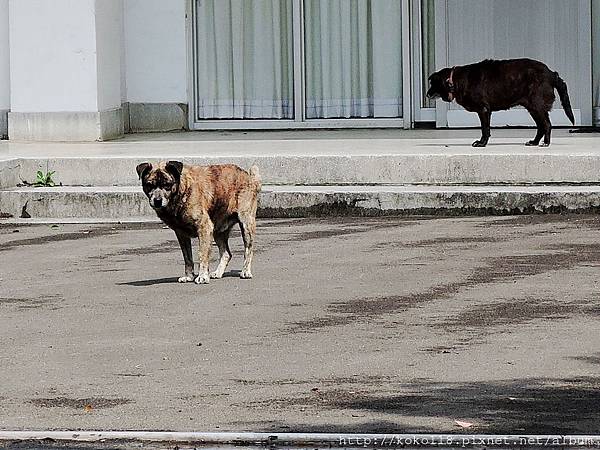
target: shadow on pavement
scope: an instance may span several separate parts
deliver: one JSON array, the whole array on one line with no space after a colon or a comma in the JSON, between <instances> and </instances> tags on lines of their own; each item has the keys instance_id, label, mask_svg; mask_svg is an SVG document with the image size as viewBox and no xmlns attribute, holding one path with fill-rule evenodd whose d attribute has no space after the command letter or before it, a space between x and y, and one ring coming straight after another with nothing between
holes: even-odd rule
<instances>
[{"instance_id":1,"label":"shadow on pavement","mask_svg":"<svg viewBox=\"0 0 600 450\"><path fill-rule=\"evenodd\" d=\"M336 388L319 390L318 395L275 400L270 403L281 407L296 407L320 410L344 410L358 417L372 413L391 415L389 419L351 425L332 424L313 426L270 422L262 424L263 431L343 432L414 433L440 433L454 426L453 420L465 420L476 424L467 430L456 427L455 432L509 434L597 434L600 430L600 377L583 377L567 379L530 378L493 382L455 383L427 383L416 385L402 385L402 393L391 393L393 385L389 386L387 393L380 394L341 390ZM415 418L433 423L429 427L409 425Z\"/></svg>"},{"instance_id":2,"label":"shadow on pavement","mask_svg":"<svg viewBox=\"0 0 600 450\"><path fill-rule=\"evenodd\" d=\"M130 282L116 283L118 285L125 285L130 286L141 287L155 285L160 284L177 283L177 278L173 277L165 278L133 281Z\"/></svg>"}]
</instances>

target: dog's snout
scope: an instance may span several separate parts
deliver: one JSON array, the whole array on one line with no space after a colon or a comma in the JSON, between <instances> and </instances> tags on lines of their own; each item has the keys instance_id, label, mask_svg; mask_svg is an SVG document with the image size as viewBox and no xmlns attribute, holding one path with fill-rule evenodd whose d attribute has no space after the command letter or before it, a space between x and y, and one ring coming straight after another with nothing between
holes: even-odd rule
<instances>
[{"instance_id":1,"label":"dog's snout","mask_svg":"<svg viewBox=\"0 0 600 450\"><path fill-rule=\"evenodd\" d=\"M153 206L157 208L163 207L162 206L162 199L158 198L154 198L153 201Z\"/></svg>"}]
</instances>

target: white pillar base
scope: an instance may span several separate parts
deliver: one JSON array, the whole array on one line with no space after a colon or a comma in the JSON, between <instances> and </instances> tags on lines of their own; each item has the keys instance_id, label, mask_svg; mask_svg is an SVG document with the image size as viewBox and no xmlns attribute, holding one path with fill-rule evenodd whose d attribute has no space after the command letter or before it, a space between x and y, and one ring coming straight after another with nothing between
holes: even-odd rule
<instances>
[{"instance_id":1,"label":"white pillar base","mask_svg":"<svg viewBox=\"0 0 600 450\"><path fill-rule=\"evenodd\" d=\"M100 141L118 138L123 136L124 132L123 113L121 108L97 112L8 112L8 133L11 140L42 141Z\"/></svg>"}]
</instances>

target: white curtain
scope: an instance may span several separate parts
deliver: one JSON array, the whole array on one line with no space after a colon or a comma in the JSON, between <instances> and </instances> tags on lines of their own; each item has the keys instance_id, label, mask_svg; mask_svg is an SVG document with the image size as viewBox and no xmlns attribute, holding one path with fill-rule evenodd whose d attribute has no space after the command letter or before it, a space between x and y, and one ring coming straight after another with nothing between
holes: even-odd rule
<instances>
[{"instance_id":1,"label":"white curtain","mask_svg":"<svg viewBox=\"0 0 600 450\"><path fill-rule=\"evenodd\" d=\"M293 75L292 0L196 0L197 12L197 119L225 118L236 119L258 118L265 119L293 118Z\"/></svg>"},{"instance_id":2,"label":"white curtain","mask_svg":"<svg viewBox=\"0 0 600 450\"><path fill-rule=\"evenodd\" d=\"M398 0L305 0L306 99L306 118L394 117L402 117L402 41L401 19L402 1Z\"/></svg>"}]
</instances>

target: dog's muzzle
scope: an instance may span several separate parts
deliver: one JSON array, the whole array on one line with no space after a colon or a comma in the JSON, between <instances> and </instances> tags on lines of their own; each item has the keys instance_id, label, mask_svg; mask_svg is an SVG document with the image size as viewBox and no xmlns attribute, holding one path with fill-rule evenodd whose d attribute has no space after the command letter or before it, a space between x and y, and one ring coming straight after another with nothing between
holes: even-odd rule
<instances>
[{"instance_id":1,"label":"dog's muzzle","mask_svg":"<svg viewBox=\"0 0 600 450\"><path fill-rule=\"evenodd\" d=\"M151 192L149 196L149 202L151 207L155 209L160 209L165 207L168 203L168 199L161 190L157 190L152 192Z\"/></svg>"}]
</instances>

